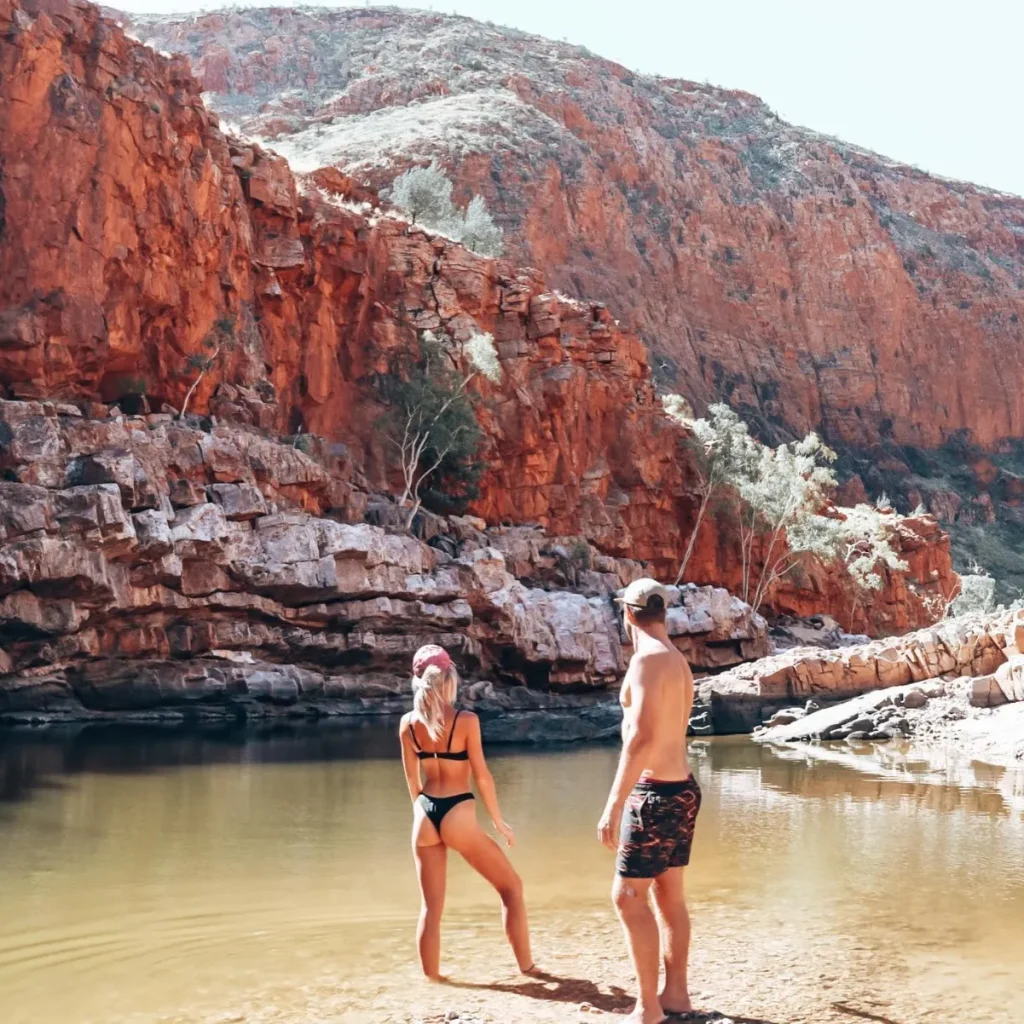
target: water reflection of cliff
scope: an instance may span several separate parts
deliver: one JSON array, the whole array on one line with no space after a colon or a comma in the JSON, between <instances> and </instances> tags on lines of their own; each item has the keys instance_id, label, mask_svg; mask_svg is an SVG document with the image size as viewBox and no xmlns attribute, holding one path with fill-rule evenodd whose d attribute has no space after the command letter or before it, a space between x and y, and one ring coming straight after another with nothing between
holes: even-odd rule
<instances>
[{"instance_id":1,"label":"water reflection of cliff","mask_svg":"<svg viewBox=\"0 0 1024 1024\"><path fill-rule=\"evenodd\" d=\"M732 787L748 785L752 794L763 787L809 799L879 801L941 812L961 811L999 816L1024 816L1024 769L1006 768L969 760L954 750L920 748L910 744L795 744L775 747L725 738L695 745L713 770L733 772Z\"/></svg>"},{"instance_id":2,"label":"water reflection of cliff","mask_svg":"<svg viewBox=\"0 0 1024 1024\"><path fill-rule=\"evenodd\" d=\"M348 720L342 722L253 725L217 723L185 730L160 726L74 726L36 732L29 730L0 731L0 804L25 799L36 789L60 787L62 777L84 773L130 775L198 765L254 763L300 763L343 760L372 760L395 757L394 723L380 720Z\"/></svg>"}]
</instances>

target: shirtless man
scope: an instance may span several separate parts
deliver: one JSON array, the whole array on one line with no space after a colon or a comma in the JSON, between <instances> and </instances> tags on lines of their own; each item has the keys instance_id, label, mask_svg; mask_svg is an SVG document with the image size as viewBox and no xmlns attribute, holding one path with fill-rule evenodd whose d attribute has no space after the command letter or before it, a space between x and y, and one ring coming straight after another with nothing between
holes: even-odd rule
<instances>
[{"instance_id":1,"label":"shirtless man","mask_svg":"<svg viewBox=\"0 0 1024 1024\"><path fill-rule=\"evenodd\" d=\"M687 762L686 735L693 698L693 679L688 665L667 634L665 623L668 591L651 578L632 582L618 601L623 605L625 626L634 650L619 696L624 709L622 754L598 830L599 841L619 852L612 898L624 929L638 981L638 1003L628 1020L634 1024L658 1024L670 1015L691 1011L687 974L690 922L683 889L683 871L688 862L701 794ZM665 987L659 996L659 944L665 962ZM660 920L660 929L648 901L652 891Z\"/></svg>"}]
</instances>

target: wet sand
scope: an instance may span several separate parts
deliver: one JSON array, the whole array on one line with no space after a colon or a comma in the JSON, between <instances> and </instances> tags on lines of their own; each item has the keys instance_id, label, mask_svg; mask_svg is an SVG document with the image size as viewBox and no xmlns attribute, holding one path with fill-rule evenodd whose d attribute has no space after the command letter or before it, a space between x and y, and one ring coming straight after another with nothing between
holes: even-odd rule
<instances>
[{"instance_id":1,"label":"wet sand","mask_svg":"<svg viewBox=\"0 0 1024 1024\"><path fill-rule=\"evenodd\" d=\"M752 907L742 910L700 905L694 907L693 994L699 1020L757 1024L829 1024L833 1022L879 1021L903 1024L1014 1024L1024 1018L1024 1004L1017 967L1009 959L999 967L988 966L966 987L956 965L938 949L880 950L854 937L839 942L832 931ZM543 980L518 976L502 944L497 918L464 930L478 932L470 946L461 927L448 939L458 947L445 958L450 982L438 985L421 979L413 963L366 964L362 982L352 979L341 986L327 974L304 993L307 1017L294 1017L294 993L288 984L260 993L260 1004L239 1004L222 1016L166 1018L179 1024L194 1020L267 1024L300 1020L376 1024L380 1022L570 1022L621 1019L632 1007L632 984L617 924L609 912L596 910L552 920L542 917L534 927L538 964L553 976Z\"/></svg>"}]
</instances>

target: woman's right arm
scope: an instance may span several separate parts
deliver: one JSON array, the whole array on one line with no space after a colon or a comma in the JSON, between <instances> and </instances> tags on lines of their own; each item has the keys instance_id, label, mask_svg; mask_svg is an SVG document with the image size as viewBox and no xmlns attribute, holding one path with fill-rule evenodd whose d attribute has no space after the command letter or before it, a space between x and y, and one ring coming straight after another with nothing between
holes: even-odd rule
<instances>
[{"instance_id":1,"label":"woman's right arm","mask_svg":"<svg viewBox=\"0 0 1024 1024\"><path fill-rule=\"evenodd\" d=\"M411 725L408 717L403 717L400 727L399 733L403 767L411 799L414 803L422 791L422 782L420 772L420 763L412 744L410 735Z\"/></svg>"},{"instance_id":2,"label":"woman's right arm","mask_svg":"<svg viewBox=\"0 0 1024 1024\"><path fill-rule=\"evenodd\" d=\"M505 839L508 845L512 846L514 842L514 834L512 829L502 818L497 798L494 780L487 766L483 751L479 719L475 714L467 714L468 724L466 742L470 764L480 797L495 828Z\"/></svg>"}]
</instances>

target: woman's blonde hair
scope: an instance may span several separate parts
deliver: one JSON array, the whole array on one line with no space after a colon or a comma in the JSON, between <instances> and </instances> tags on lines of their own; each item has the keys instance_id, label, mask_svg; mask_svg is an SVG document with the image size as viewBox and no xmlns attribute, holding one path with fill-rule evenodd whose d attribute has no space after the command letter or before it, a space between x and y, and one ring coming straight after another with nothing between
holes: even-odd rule
<instances>
[{"instance_id":1,"label":"woman's blonde hair","mask_svg":"<svg viewBox=\"0 0 1024 1024\"><path fill-rule=\"evenodd\" d=\"M412 676L413 700L412 720L421 722L432 740L436 741L442 738L444 731L445 709L454 703L457 693L458 675L454 664L443 668L436 665L429 665L420 676Z\"/></svg>"}]
</instances>

